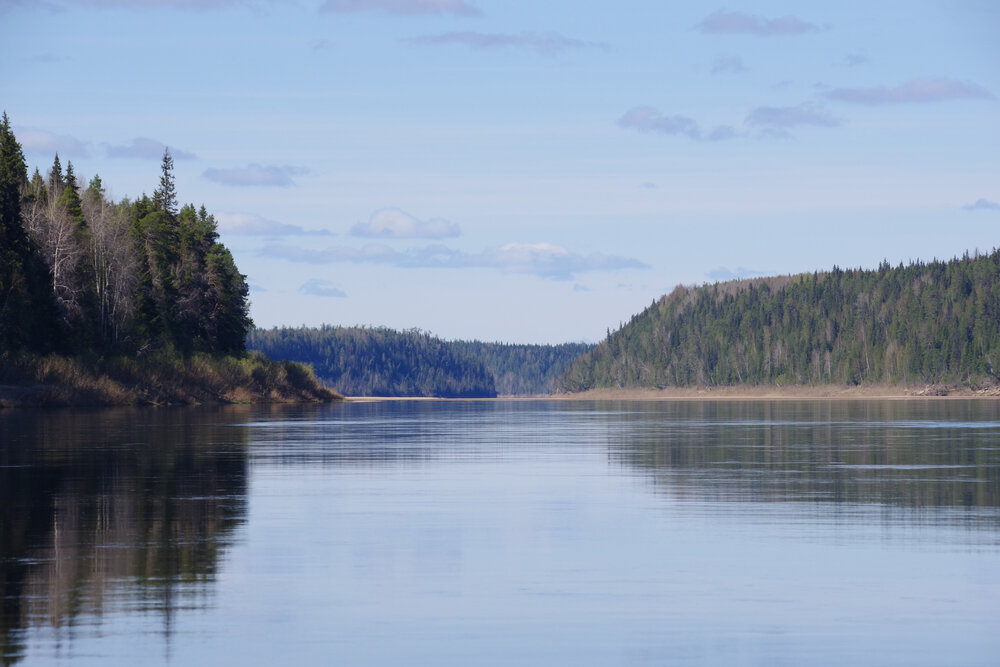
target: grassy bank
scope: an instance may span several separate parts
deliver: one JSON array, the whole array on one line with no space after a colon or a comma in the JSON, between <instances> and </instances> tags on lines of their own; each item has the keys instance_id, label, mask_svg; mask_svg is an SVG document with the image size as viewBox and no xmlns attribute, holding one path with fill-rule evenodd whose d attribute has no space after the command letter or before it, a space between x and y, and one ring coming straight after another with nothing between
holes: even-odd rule
<instances>
[{"instance_id":1,"label":"grassy bank","mask_svg":"<svg viewBox=\"0 0 1000 667\"><path fill-rule=\"evenodd\" d=\"M0 354L0 407L150 405L219 403L284 402L313 402L339 400L342 396L320 384L309 366L289 361L272 362L262 355L250 353L240 357L194 354L187 357L165 350L140 357L84 355L73 357Z\"/></svg>"}]
</instances>

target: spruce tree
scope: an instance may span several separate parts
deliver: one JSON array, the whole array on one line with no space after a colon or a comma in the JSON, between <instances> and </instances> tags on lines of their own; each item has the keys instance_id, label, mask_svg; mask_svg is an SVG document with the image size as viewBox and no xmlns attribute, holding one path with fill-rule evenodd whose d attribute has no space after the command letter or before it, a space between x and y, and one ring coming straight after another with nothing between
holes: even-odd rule
<instances>
[{"instance_id":1,"label":"spruce tree","mask_svg":"<svg viewBox=\"0 0 1000 667\"><path fill-rule=\"evenodd\" d=\"M165 149L161 164L161 174L159 186L154 192L153 197L154 204L157 209L164 212L173 219L178 213L178 208L173 170L173 159L169 153L169 149Z\"/></svg>"},{"instance_id":2,"label":"spruce tree","mask_svg":"<svg viewBox=\"0 0 1000 667\"><path fill-rule=\"evenodd\" d=\"M50 278L44 260L24 229L21 208L21 193L27 187L27 170L22 150L13 133L8 116L4 113L0 122L0 353L22 349L44 352L52 349L57 343L57 320Z\"/></svg>"}]
</instances>

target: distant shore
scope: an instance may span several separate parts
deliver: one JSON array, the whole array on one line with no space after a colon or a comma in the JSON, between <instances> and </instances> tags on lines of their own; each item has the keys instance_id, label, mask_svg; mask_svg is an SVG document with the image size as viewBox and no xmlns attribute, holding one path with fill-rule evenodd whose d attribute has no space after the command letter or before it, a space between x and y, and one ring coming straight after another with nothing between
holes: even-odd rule
<instances>
[{"instance_id":1,"label":"distant shore","mask_svg":"<svg viewBox=\"0 0 1000 667\"><path fill-rule=\"evenodd\" d=\"M952 385L922 384L905 386L891 385L823 385L698 387L594 389L582 392L524 396L506 395L491 399L463 399L424 397L375 397L371 396L345 397L351 402L406 401L452 401L465 400L488 401L531 401L535 400L590 401L622 400L631 401L701 401L708 400L731 401L816 400L869 400L962 399L1000 399L1000 386L990 386L979 389Z\"/></svg>"},{"instance_id":2,"label":"distant shore","mask_svg":"<svg viewBox=\"0 0 1000 667\"><path fill-rule=\"evenodd\" d=\"M1000 387L994 386L977 389L951 385L923 384L906 386L890 385L827 385L757 386L697 387L605 389L594 389L583 392L554 395L550 398L561 400L636 400L659 401L708 400L863 400L868 399L891 400L924 399L1000 399Z\"/></svg>"}]
</instances>

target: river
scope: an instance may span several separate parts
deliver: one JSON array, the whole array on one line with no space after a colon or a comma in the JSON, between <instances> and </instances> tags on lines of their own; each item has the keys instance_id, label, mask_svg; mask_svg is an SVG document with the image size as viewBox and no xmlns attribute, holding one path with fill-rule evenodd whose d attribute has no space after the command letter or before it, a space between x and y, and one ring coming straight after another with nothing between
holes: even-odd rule
<instances>
[{"instance_id":1,"label":"river","mask_svg":"<svg viewBox=\"0 0 1000 667\"><path fill-rule=\"evenodd\" d=\"M0 650L4 664L49 665L345 664L350 665L451 664L467 665L764 664L993 665L1000 654L1000 402L981 400L710 402L438 401L100 410L9 410L0 412L0 583L3 595Z\"/></svg>"}]
</instances>

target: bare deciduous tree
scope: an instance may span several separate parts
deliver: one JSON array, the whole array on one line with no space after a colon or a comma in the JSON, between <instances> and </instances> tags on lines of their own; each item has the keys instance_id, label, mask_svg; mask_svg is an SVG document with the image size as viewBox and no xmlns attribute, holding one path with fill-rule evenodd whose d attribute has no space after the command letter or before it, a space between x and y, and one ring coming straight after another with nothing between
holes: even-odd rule
<instances>
[{"instance_id":1,"label":"bare deciduous tree","mask_svg":"<svg viewBox=\"0 0 1000 667\"><path fill-rule=\"evenodd\" d=\"M100 181L95 179L82 198L83 212L89 224L89 252L97 301L98 335L103 343L113 346L123 341L134 315L134 307L138 284L138 258L129 233L129 221L122 209L106 199L100 188Z\"/></svg>"}]
</instances>

